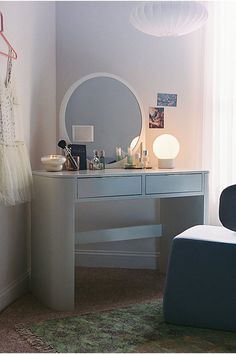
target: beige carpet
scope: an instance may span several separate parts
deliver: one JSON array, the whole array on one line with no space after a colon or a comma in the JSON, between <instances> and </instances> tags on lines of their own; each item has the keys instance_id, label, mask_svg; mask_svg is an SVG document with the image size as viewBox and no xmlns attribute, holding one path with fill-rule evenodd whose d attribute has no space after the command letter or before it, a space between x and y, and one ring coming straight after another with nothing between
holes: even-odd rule
<instances>
[{"instance_id":1,"label":"beige carpet","mask_svg":"<svg viewBox=\"0 0 236 354\"><path fill-rule=\"evenodd\" d=\"M69 312L57 312L49 309L40 304L31 294L27 294L3 311L0 315L0 352L36 352L35 348L31 347L15 330L15 325L21 323L28 323L34 321L67 316L73 314L77 314L123 306L130 304L150 301L155 299L161 298L163 293L164 275L156 271L150 270L116 269L110 269L78 268L76 271L76 309L73 313Z\"/></svg>"}]
</instances>

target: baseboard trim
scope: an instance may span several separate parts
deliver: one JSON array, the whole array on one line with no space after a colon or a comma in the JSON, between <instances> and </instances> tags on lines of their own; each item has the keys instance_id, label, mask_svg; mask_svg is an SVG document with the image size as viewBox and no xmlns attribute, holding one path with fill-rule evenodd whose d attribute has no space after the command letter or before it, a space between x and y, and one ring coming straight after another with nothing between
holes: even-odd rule
<instances>
[{"instance_id":1,"label":"baseboard trim","mask_svg":"<svg viewBox=\"0 0 236 354\"><path fill-rule=\"evenodd\" d=\"M4 309L17 299L17 298L21 296L28 291L29 287L29 272L25 272L27 273L22 274L19 278L11 282L7 287L3 288L0 292L0 312Z\"/></svg>"},{"instance_id":2,"label":"baseboard trim","mask_svg":"<svg viewBox=\"0 0 236 354\"><path fill-rule=\"evenodd\" d=\"M93 267L121 268L147 269L156 269L158 265L158 261L160 256L160 252L135 252L99 250L75 250L75 262L76 266Z\"/></svg>"}]
</instances>

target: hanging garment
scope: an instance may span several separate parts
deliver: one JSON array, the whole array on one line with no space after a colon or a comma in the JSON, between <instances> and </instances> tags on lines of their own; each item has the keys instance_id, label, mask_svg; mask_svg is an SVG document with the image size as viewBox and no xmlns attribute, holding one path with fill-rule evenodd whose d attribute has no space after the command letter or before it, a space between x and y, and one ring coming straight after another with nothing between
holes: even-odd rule
<instances>
[{"instance_id":1,"label":"hanging garment","mask_svg":"<svg viewBox=\"0 0 236 354\"><path fill-rule=\"evenodd\" d=\"M32 173L27 149L24 142L16 140L16 135L15 112L14 108L15 100L15 91L12 78L12 60L9 56L8 60L6 77L5 81L0 81L0 204L9 205L14 205L26 202L31 199L32 179Z\"/></svg>"}]
</instances>

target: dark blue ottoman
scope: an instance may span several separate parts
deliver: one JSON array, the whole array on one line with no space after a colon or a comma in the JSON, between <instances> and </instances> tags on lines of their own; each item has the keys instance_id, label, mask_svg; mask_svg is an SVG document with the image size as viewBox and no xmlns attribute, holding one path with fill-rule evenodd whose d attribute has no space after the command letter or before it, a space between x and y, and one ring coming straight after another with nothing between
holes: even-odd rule
<instances>
[{"instance_id":1,"label":"dark blue ottoman","mask_svg":"<svg viewBox=\"0 0 236 354\"><path fill-rule=\"evenodd\" d=\"M212 226L202 225L190 228L173 239L167 274L163 303L164 316L166 321L175 324L182 325L236 331L236 232L230 230L220 226Z\"/></svg>"}]
</instances>

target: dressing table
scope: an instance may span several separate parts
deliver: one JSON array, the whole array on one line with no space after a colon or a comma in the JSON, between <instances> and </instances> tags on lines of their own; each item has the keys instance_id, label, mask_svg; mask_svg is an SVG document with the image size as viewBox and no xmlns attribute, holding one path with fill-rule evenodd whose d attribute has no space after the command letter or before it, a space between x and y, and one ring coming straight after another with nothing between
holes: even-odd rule
<instances>
[{"instance_id":1,"label":"dressing table","mask_svg":"<svg viewBox=\"0 0 236 354\"><path fill-rule=\"evenodd\" d=\"M170 241L179 232L192 225L206 223L207 219L208 184L208 171L168 170L139 170L109 169L101 171L51 172L37 171L33 172L34 186L34 197L32 203L32 266L31 281L33 294L44 304L53 309L66 311L74 309L75 273L75 243L99 242L150 237L161 237ZM125 228L115 228L111 230L97 230L90 232L82 232L77 235L75 229L76 205L84 202L97 203L99 208L99 201L136 199L137 203L141 198L155 198L160 200L160 209L159 222L154 225L144 225ZM166 260L168 256L168 251L161 247L161 254Z\"/></svg>"},{"instance_id":2,"label":"dressing table","mask_svg":"<svg viewBox=\"0 0 236 354\"><path fill-rule=\"evenodd\" d=\"M109 73L94 73L79 79L69 87L62 100L59 117L59 138L74 143L86 143L87 157L92 157L93 149L106 150L106 169L94 171L54 172L37 171L33 172L34 190L34 197L32 201L32 259L31 281L33 294L43 303L56 310L74 310L75 272L75 249L78 244L87 248L86 244L108 242L113 246L116 241L121 241L143 239L139 242L147 244L156 238L160 241L160 261L157 265L165 272L170 244L173 236L193 225L207 223L208 173L204 171L143 169L124 169L125 160L120 160L115 156L116 146L126 151L132 141L136 141L132 151L133 155L145 148L146 128L147 123L141 101L130 84L121 78ZM93 220L80 218L84 211L93 210L93 214L102 218L102 222L98 224ZM87 129L94 130L94 142L81 140L81 132ZM139 203L139 209L132 222L127 223L130 205ZM110 225L105 218L112 218L113 209L120 211L125 208L126 215L121 213L118 225L116 218ZM149 212L146 207L152 203L152 218L145 217ZM117 210L115 204L119 200L122 204Z\"/></svg>"}]
</instances>

